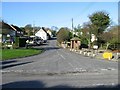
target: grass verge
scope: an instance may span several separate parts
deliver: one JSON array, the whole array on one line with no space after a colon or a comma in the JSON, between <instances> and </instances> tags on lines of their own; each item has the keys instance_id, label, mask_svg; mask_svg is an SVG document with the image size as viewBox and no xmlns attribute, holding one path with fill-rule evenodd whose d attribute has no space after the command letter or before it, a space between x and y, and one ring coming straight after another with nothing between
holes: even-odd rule
<instances>
[{"instance_id":1,"label":"grass verge","mask_svg":"<svg viewBox=\"0 0 120 90\"><path fill-rule=\"evenodd\" d=\"M0 59L1 60L5 60L12 59L25 57L35 55L42 53L43 50L37 49L3 49L1 55L2 53L2 59Z\"/></svg>"}]
</instances>

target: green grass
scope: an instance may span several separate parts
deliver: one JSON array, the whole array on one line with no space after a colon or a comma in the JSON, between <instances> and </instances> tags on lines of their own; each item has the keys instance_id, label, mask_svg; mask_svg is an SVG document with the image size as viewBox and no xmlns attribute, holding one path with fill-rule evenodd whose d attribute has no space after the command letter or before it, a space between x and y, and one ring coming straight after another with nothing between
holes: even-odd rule
<instances>
[{"instance_id":1,"label":"green grass","mask_svg":"<svg viewBox=\"0 0 120 90\"><path fill-rule=\"evenodd\" d=\"M2 52L2 59L0 59L1 60L5 60L18 58L30 56L42 53L42 50L38 49L40 50L34 49L3 49Z\"/></svg>"}]
</instances>

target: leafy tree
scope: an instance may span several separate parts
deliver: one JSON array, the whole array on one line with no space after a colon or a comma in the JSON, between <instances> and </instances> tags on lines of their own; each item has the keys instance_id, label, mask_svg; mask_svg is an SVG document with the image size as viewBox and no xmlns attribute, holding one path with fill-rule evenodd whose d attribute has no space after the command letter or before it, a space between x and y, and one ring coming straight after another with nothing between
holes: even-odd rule
<instances>
[{"instance_id":1,"label":"leafy tree","mask_svg":"<svg viewBox=\"0 0 120 90\"><path fill-rule=\"evenodd\" d=\"M89 16L90 22L91 23L90 28L92 29L89 31L97 37L97 43L99 47L101 43L101 41L103 41L100 36L106 29L106 27L107 29L110 24L110 19L109 14L103 11L99 11L97 12L96 12Z\"/></svg>"},{"instance_id":2,"label":"leafy tree","mask_svg":"<svg viewBox=\"0 0 120 90\"><path fill-rule=\"evenodd\" d=\"M51 30L52 32L53 37L56 37L56 33L58 33L54 30Z\"/></svg>"},{"instance_id":3,"label":"leafy tree","mask_svg":"<svg viewBox=\"0 0 120 90\"><path fill-rule=\"evenodd\" d=\"M61 44L63 42L70 40L70 34L71 34L69 29L65 27L64 27L60 28L60 29L57 33L57 41Z\"/></svg>"},{"instance_id":4,"label":"leafy tree","mask_svg":"<svg viewBox=\"0 0 120 90\"><path fill-rule=\"evenodd\" d=\"M94 27L94 32L96 36L103 33L104 30L105 32L105 30L110 24L110 19L109 14L103 11L98 11L100 12L96 12L89 16L89 18L92 24L93 29Z\"/></svg>"},{"instance_id":5,"label":"leafy tree","mask_svg":"<svg viewBox=\"0 0 120 90\"><path fill-rule=\"evenodd\" d=\"M118 46L120 44L120 40L118 39L120 39L119 34L120 34L119 29L118 31L119 26L113 26L109 28L107 32L105 32L101 35L100 36L100 37L104 42L107 46L106 45L106 50L109 48L114 49L119 48L115 46Z\"/></svg>"},{"instance_id":6,"label":"leafy tree","mask_svg":"<svg viewBox=\"0 0 120 90\"><path fill-rule=\"evenodd\" d=\"M52 25L51 29L53 37L56 37L57 32L58 28L59 27L53 26Z\"/></svg>"},{"instance_id":7,"label":"leafy tree","mask_svg":"<svg viewBox=\"0 0 120 90\"><path fill-rule=\"evenodd\" d=\"M106 49L107 50L110 44L112 39L113 39L113 37L112 33L108 32L106 32L100 35L100 39L104 41L103 42L107 44Z\"/></svg>"},{"instance_id":8,"label":"leafy tree","mask_svg":"<svg viewBox=\"0 0 120 90\"><path fill-rule=\"evenodd\" d=\"M120 46L120 36L119 38L120 33L119 30L120 26L112 26L109 30L109 34L110 32L113 38L109 40L110 46L109 47L113 49L120 49L119 44Z\"/></svg>"},{"instance_id":9,"label":"leafy tree","mask_svg":"<svg viewBox=\"0 0 120 90\"><path fill-rule=\"evenodd\" d=\"M33 26L31 24L27 24L25 27L25 28L29 28L29 29Z\"/></svg>"},{"instance_id":10,"label":"leafy tree","mask_svg":"<svg viewBox=\"0 0 120 90\"><path fill-rule=\"evenodd\" d=\"M27 24L24 28L25 28L25 31L27 34L29 36L33 34L33 30L32 32L33 29L31 24Z\"/></svg>"},{"instance_id":11,"label":"leafy tree","mask_svg":"<svg viewBox=\"0 0 120 90\"><path fill-rule=\"evenodd\" d=\"M81 31L81 27L79 23L78 26L74 28L75 33L76 32L80 32Z\"/></svg>"},{"instance_id":12,"label":"leafy tree","mask_svg":"<svg viewBox=\"0 0 120 90\"><path fill-rule=\"evenodd\" d=\"M85 22L87 23L84 23L82 28L81 29L79 34L79 38L81 38L82 42L82 44L86 45L87 47L89 43L89 47L90 45L90 29L91 31L90 27L90 23L89 22Z\"/></svg>"},{"instance_id":13,"label":"leafy tree","mask_svg":"<svg viewBox=\"0 0 120 90\"><path fill-rule=\"evenodd\" d=\"M51 30L57 31L58 29L58 27L54 26L53 27L52 25Z\"/></svg>"},{"instance_id":14,"label":"leafy tree","mask_svg":"<svg viewBox=\"0 0 120 90\"><path fill-rule=\"evenodd\" d=\"M24 35L27 35L26 31L25 33L25 28L24 27L20 27L20 28L23 32Z\"/></svg>"}]
</instances>

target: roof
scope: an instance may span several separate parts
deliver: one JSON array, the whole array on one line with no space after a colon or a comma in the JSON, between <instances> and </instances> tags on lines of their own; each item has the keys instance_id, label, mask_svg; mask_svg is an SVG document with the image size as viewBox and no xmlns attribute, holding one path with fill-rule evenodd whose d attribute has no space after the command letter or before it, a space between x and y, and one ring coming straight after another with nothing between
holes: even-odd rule
<instances>
[{"instance_id":1,"label":"roof","mask_svg":"<svg viewBox=\"0 0 120 90\"><path fill-rule=\"evenodd\" d=\"M80 38L76 37L74 37L70 40L73 40L80 41Z\"/></svg>"},{"instance_id":2,"label":"roof","mask_svg":"<svg viewBox=\"0 0 120 90\"><path fill-rule=\"evenodd\" d=\"M19 27L14 25L9 25L16 31L22 31Z\"/></svg>"},{"instance_id":3,"label":"roof","mask_svg":"<svg viewBox=\"0 0 120 90\"><path fill-rule=\"evenodd\" d=\"M16 31L18 30L12 25L10 25L2 21L1 23L0 21L0 27L2 27L2 30L6 29L10 29Z\"/></svg>"},{"instance_id":4,"label":"roof","mask_svg":"<svg viewBox=\"0 0 120 90\"><path fill-rule=\"evenodd\" d=\"M9 25L13 30L17 31L15 27L11 25Z\"/></svg>"},{"instance_id":5,"label":"roof","mask_svg":"<svg viewBox=\"0 0 120 90\"><path fill-rule=\"evenodd\" d=\"M49 36L49 32L48 34L47 31L44 26L43 28L42 26L42 30L46 32L47 36Z\"/></svg>"},{"instance_id":6,"label":"roof","mask_svg":"<svg viewBox=\"0 0 120 90\"><path fill-rule=\"evenodd\" d=\"M46 29L44 28L46 27L41 27L43 28L41 29L47 33Z\"/></svg>"},{"instance_id":7,"label":"roof","mask_svg":"<svg viewBox=\"0 0 120 90\"><path fill-rule=\"evenodd\" d=\"M12 29L12 28L9 24L5 23L3 22L4 21L0 22L0 27L2 27L2 29L8 28L6 29Z\"/></svg>"},{"instance_id":8,"label":"roof","mask_svg":"<svg viewBox=\"0 0 120 90\"><path fill-rule=\"evenodd\" d=\"M7 34L11 32L12 29L14 31L12 27L8 24L2 21L0 23L0 31L3 31L1 32L0 33L5 34Z\"/></svg>"}]
</instances>

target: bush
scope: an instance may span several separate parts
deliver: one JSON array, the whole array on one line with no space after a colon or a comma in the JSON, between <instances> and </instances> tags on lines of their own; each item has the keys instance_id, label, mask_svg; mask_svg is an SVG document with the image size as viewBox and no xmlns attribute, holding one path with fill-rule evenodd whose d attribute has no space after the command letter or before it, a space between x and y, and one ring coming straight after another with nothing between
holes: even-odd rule
<instances>
[{"instance_id":1,"label":"bush","mask_svg":"<svg viewBox=\"0 0 120 90\"><path fill-rule=\"evenodd\" d=\"M19 47L19 37L15 37L15 47Z\"/></svg>"},{"instance_id":2,"label":"bush","mask_svg":"<svg viewBox=\"0 0 120 90\"><path fill-rule=\"evenodd\" d=\"M24 38L19 38L19 47L25 47L26 43L26 40L28 39Z\"/></svg>"},{"instance_id":3,"label":"bush","mask_svg":"<svg viewBox=\"0 0 120 90\"><path fill-rule=\"evenodd\" d=\"M57 40L59 43L63 43L62 42L70 40L70 34L71 36L69 29L67 28L62 28L58 31L57 36Z\"/></svg>"},{"instance_id":4,"label":"bush","mask_svg":"<svg viewBox=\"0 0 120 90\"><path fill-rule=\"evenodd\" d=\"M81 42L81 44L89 45L88 44L88 40L85 38L83 38Z\"/></svg>"},{"instance_id":5,"label":"bush","mask_svg":"<svg viewBox=\"0 0 120 90\"><path fill-rule=\"evenodd\" d=\"M81 44L80 49L84 48L88 48L88 45L84 44Z\"/></svg>"},{"instance_id":6,"label":"bush","mask_svg":"<svg viewBox=\"0 0 120 90\"><path fill-rule=\"evenodd\" d=\"M117 44L118 43L109 45L108 49L115 50L119 50L120 48L120 44L119 43Z\"/></svg>"}]
</instances>

